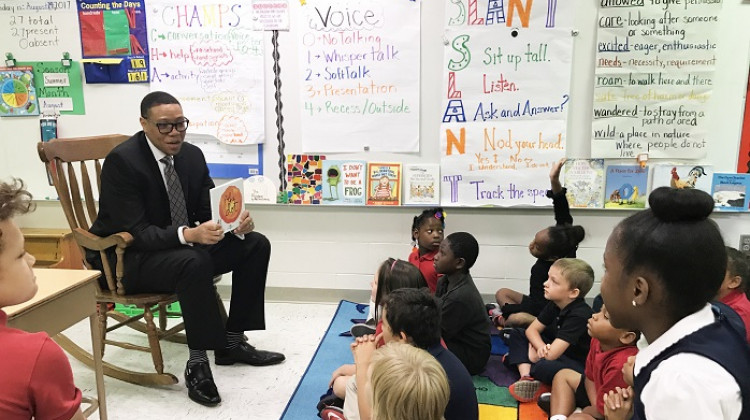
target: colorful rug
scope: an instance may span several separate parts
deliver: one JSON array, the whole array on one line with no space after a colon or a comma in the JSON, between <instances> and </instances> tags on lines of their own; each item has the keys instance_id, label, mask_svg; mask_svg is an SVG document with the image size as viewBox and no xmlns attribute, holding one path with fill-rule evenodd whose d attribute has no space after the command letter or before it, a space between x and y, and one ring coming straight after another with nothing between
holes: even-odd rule
<instances>
[{"instance_id":1,"label":"colorful rug","mask_svg":"<svg viewBox=\"0 0 750 420\"><path fill-rule=\"evenodd\" d=\"M354 363L350 348L352 337L340 336L339 333L350 330L352 318L362 318L367 316L367 306L348 301L342 300L339 304L338 308L315 353L309 365L281 416L280 420L321 420L317 415L316 406L322 395L326 393L331 376L334 370L343 364Z\"/></svg>"},{"instance_id":2,"label":"colorful rug","mask_svg":"<svg viewBox=\"0 0 750 420\"><path fill-rule=\"evenodd\" d=\"M352 324L352 320L365 317L367 313L367 306L348 301L342 300L309 365L287 405L280 420L318 420L316 405L322 395L326 393L332 372L342 364L353 363L350 347L352 337L339 335L349 330ZM507 387L518 379L518 374L509 370L502 362L502 357L507 351L507 347L503 341L498 330L493 327L490 330L492 342L492 354L484 372L473 377L479 404L479 420L547 420L547 415L533 403L520 404L511 397Z\"/></svg>"}]
</instances>

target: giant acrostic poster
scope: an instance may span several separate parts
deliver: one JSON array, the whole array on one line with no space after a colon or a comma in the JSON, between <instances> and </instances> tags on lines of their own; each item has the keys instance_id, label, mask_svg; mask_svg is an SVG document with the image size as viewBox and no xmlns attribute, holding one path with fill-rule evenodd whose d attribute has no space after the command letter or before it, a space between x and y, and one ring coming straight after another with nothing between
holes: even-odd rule
<instances>
[{"instance_id":1,"label":"giant acrostic poster","mask_svg":"<svg viewBox=\"0 0 750 420\"><path fill-rule=\"evenodd\" d=\"M299 9L296 29L298 34L300 79L302 147L306 153L379 151L388 152L419 152L419 104L420 42L419 31L420 1L398 0L366 0L354 1L332 0L307 0Z\"/></svg>"},{"instance_id":2,"label":"giant acrostic poster","mask_svg":"<svg viewBox=\"0 0 750 420\"><path fill-rule=\"evenodd\" d=\"M225 178L244 177L262 173L262 150L260 145L264 140L264 82L262 32L252 31L252 11L250 3L228 0L191 0L188 4L169 0L153 0L148 3L148 18L152 91L167 91L179 99L190 124L186 140L198 146L203 150L213 177Z\"/></svg>"},{"instance_id":3,"label":"giant acrostic poster","mask_svg":"<svg viewBox=\"0 0 750 420\"><path fill-rule=\"evenodd\" d=\"M549 187L548 173L552 164L565 155L567 105L570 99L570 74L573 39L572 28L573 4L555 1L509 0L451 0L446 3L446 34L443 67L443 110L440 134L441 166L441 204L457 206L480 206L549 205L551 201L543 196Z\"/></svg>"},{"instance_id":4,"label":"giant acrostic poster","mask_svg":"<svg viewBox=\"0 0 750 420\"><path fill-rule=\"evenodd\" d=\"M598 34L594 84L594 101L592 135L592 157L627 158L646 152L651 158L700 158L706 156L707 134L706 123L713 86L713 75L716 64L717 38L716 32L722 0L599 0Z\"/></svg>"}]
</instances>

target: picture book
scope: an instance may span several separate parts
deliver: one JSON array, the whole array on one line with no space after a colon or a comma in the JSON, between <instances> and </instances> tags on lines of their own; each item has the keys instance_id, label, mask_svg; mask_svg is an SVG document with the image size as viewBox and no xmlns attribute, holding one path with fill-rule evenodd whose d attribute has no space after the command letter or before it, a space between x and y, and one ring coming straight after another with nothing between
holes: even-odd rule
<instances>
[{"instance_id":1,"label":"picture book","mask_svg":"<svg viewBox=\"0 0 750 420\"><path fill-rule=\"evenodd\" d=\"M638 165L611 165L606 167L605 194L606 200L604 206L606 208L645 208L647 200L648 167L641 167Z\"/></svg>"},{"instance_id":2,"label":"picture book","mask_svg":"<svg viewBox=\"0 0 750 420\"><path fill-rule=\"evenodd\" d=\"M561 182L567 190L566 196L568 200L570 207L587 208L600 208L604 207L604 159L568 159L564 164L561 173Z\"/></svg>"},{"instance_id":3,"label":"picture book","mask_svg":"<svg viewBox=\"0 0 750 420\"><path fill-rule=\"evenodd\" d=\"M403 204L407 205L439 205L440 201L440 168L439 164L408 164L403 166L404 178Z\"/></svg>"},{"instance_id":4,"label":"picture book","mask_svg":"<svg viewBox=\"0 0 750 420\"><path fill-rule=\"evenodd\" d=\"M213 188L209 190L212 214L212 219L221 225L226 233L239 226L240 222L239 217L244 209L244 197L243 193L244 189L242 178L237 178Z\"/></svg>"},{"instance_id":5,"label":"picture book","mask_svg":"<svg viewBox=\"0 0 750 420\"><path fill-rule=\"evenodd\" d=\"M748 191L750 188L750 174L720 173L714 173L711 194L714 200L716 210L721 211L748 211L749 204L748 195Z\"/></svg>"},{"instance_id":6,"label":"picture book","mask_svg":"<svg viewBox=\"0 0 750 420\"><path fill-rule=\"evenodd\" d=\"M652 185L651 190L661 187L666 186L679 189L690 188L699 189L711 194L711 186L714 172L712 165L692 164L688 165L682 164L659 164L653 165L652 174Z\"/></svg>"},{"instance_id":7,"label":"picture book","mask_svg":"<svg viewBox=\"0 0 750 420\"><path fill-rule=\"evenodd\" d=\"M244 180L244 192L247 203L252 203L256 204L260 203L265 204L275 204L277 199L277 189L272 180L269 178L262 175L254 175Z\"/></svg>"},{"instance_id":8,"label":"picture book","mask_svg":"<svg viewBox=\"0 0 750 420\"><path fill-rule=\"evenodd\" d=\"M369 162L367 174L368 178L367 185L368 189L367 194L367 205L400 205L401 201L401 172L402 168L401 163L377 163Z\"/></svg>"},{"instance_id":9,"label":"picture book","mask_svg":"<svg viewBox=\"0 0 750 420\"><path fill-rule=\"evenodd\" d=\"M301 204L305 205L316 204L321 204L323 183L322 166L325 157L320 155L287 155L287 202L290 204Z\"/></svg>"},{"instance_id":10,"label":"picture book","mask_svg":"<svg viewBox=\"0 0 750 420\"><path fill-rule=\"evenodd\" d=\"M322 171L324 180L322 193L323 199L322 204L327 205L365 205L366 189L366 178L367 162L356 160L333 160L325 159L323 163Z\"/></svg>"}]
</instances>

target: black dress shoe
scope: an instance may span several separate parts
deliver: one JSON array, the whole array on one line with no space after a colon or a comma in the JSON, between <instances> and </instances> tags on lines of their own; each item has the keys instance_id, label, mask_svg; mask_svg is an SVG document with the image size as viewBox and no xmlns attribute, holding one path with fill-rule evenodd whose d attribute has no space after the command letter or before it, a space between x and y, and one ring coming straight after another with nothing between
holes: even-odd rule
<instances>
[{"instance_id":1,"label":"black dress shoe","mask_svg":"<svg viewBox=\"0 0 750 420\"><path fill-rule=\"evenodd\" d=\"M198 363L186 367L185 374L185 380L188 391L188 395L190 399L200 404L211 407L215 406L221 402L221 398L214 382L210 368L209 363Z\"/></svg>"},{"instance_id":2,"label":"black dress shoe","mask_svg":"<svg viewBox=\"0 0 750 420\"><path fill-rule=\"evenodd\" d=\"M281 353L259 350L250 345L245 342L241 342L238 346L231 349L215 350L215 363L218 365L231 365L235 363L243 363L255 366L263 366L277 364L285 360L285 356Z\"/></svg>"}]
</instances>

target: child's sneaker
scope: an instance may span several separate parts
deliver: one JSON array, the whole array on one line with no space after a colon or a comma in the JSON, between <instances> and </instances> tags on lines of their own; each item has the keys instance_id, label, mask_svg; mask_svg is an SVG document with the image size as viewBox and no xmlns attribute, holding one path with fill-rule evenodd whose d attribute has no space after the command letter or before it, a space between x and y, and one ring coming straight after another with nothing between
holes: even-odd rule
<instances>
[{"instance_id":1,"label":"child's sneaker","mask_svg":"<svg viewBox=\"0 0 750 420\"><path fill-rule=\"evenodd\" d=\"M320 417L324 420L347 420L342 409L334 406L330 406L323 409L320 413Z\"/></svg>"},{"instance_id":2,"label":"child's sneaker","mask_svg":"<svg viewBox=\"0 0 750 420\"><path fill-rule=\"evenodd\" d=\"M357 337L362 337L360 336L375 334L376 332L376 322L374 319L370 319L363 323L358 323L353 325L350 330L352 336Z\"/></svg>"},{"instance_id":3,"label":"child's sneaker","mask_svg":"<svg viewBox=\"0 0 750 420\"><path fill-rule=\"evenodd\" d=\"M334 406L339 408L343 408L344 400L340 398L333 394L329 394L322 397L316 407L319 413L323 411L326 407Z\"/></svg>"},{"instance_id":4,"label":"child's sneaker","mask_svg":"<svg viewBox=\"0 0 750 420\"><path fill-rule=\"evenodd\" d=\"M539 381L529 376L522 377L516 382L509 387L509 392L518 402L529 402L536 401L543 392L549 392L549 387L544 385Z\"/></svg>"},{"instance_id":5,"label":"child's sneaker","mask_svg":"<svg viewBox=\"0 0 750 420\"><path fill-rule=\"evenodd\" d=\"M492 316L494 312L499 310L500 309L498 304L496 303L488 303L485 305L487 313L491 316Z\"/></svg>"},{"instance_id":6,"label":"child's sneaker","mask_svg":"<svg viewBox=\"0 0 750 420\"><path fill-rule=\"evenodd\" d=\"M549 415L551 410L551 393L549 392L545 392L540 395L537 401L537 405L547 414Z\"/></svg>"}]
</instances>

